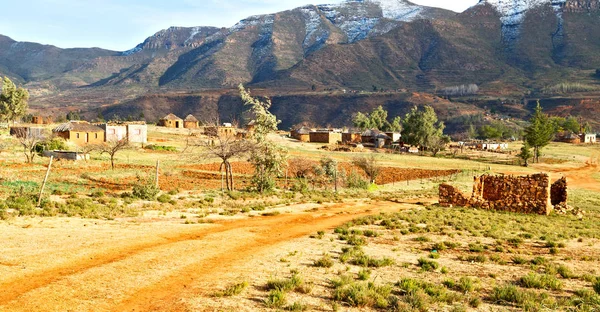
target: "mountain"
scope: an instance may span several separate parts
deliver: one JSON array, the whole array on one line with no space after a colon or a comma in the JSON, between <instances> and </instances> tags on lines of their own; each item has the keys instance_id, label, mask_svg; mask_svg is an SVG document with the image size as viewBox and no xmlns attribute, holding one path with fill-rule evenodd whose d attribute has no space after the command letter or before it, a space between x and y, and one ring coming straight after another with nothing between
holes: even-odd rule
<instances>
[{"instance_id":1,"label":"mountain","mask_svg":"<svg viewBox=\"0 0 600 312\"><path fill-rule=\"evenodd\" d=\"M160 113L167 108L203 112L209 107L216 109L234 102L218 100L240 83L265 90L285 105L274 104L283 115L307 103L298 93L348 90L352 95L362 91L385 90L413 91L434 93L443 88L467 84L477 84L484 98L510 98L511 103L524 101L528 97L553 97L544 91L555 84L578 82L594 92L600 90L598 81L593 74L600 65L600 21L600 0L484 0L462 13L416 5L405 0L349 0L337 5L310 5L282 12L249 17L229 28L199 27L173 27L158 32L130 50L121 52L98 49L64 49L32 43L21 43L0 35L0 73L14 78L33 91L32 104L41 107L61 107L73 109L74 103L91 112L101 107L107 114L129 114L132 108ZM330 103L331 108L356 107L353 101L365 100L359 96L339 95L339 101L328 97L315 97ZM196 98L181 95L200 91L211 92L212 106L200 105ZM575 94L560 94L572 105L587 97L600 97L594 93L579 92ZM469 99L480 108L485 108L488 99ZM348 120L334 117L322 121L318 115L306 113L321 122ZM240 113L241 107L233 105L224 110ZM521 116L529 107L511 109ZM290 116L290 124L298 121Z\"/></svg>"}]
</instances>

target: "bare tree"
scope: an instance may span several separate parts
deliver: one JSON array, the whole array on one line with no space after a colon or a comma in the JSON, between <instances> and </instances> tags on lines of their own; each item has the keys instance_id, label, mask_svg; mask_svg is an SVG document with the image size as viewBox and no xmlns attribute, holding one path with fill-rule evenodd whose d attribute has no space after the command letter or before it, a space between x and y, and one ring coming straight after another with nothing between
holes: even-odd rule
<instances>
[{"instance_id":1,"label":"bare tree","mask_svg":"<svg viewBox=\"0 0 600 312\"><path fill-rule=\"evenodd\" d=\"M101 153L101 154L105 153L109 155L110 157L111 165L111 169L115 169L114 158L115 156L119 151L124 150L130 148L129 140L126 138L123 139L119 140L112 140L108 141L103 144L98 145L98 149Z\"/></svg>"},{"instance_id":2,"label":"bare tree","mask_svg":"<svg viewBox=\"0 0 600 312\"><path fill-rule=\"evenodd\" d=\"M220 167L220 171L225 171L226 183L227 190L232 191L234 188L234 179L230 160L235 157L239 157L251 151L254 146L250 141L240 138L234 135L224 134L219 133L218 127L214 127L215 131L211 131L207 132L208 138L209 139L200 141L198 145L204 148L203 154L207 157L213 157L220 158L222 162Z\"/></svg>"},{"instance_id":3,"label":"bare tree","mask_svg":"<svg viewBox=\"0 0 600 312\"><path fill-rule=\"evenodd\" d=\"M369 178L371 183L375 183L375 181L380 172L380 167L377 160L373 154L369 157L358 157L351 162L356 166L363 170Z\"/></svg>"},{"instance_id":4,"label":"bare tree","mask_svg":"<svg viewBox=\"0 0 600 312\"><path fill-rule=\"evenodd\" d=\"M22 127L20 128L13 128L11 132L18 140L22 147L23 147L23 151L26 157L26 163L32 163L37 153L36 149L36 145L46 139L45 135L42 131L34 130L27 128Z\"/></svg>"}]
</instances>

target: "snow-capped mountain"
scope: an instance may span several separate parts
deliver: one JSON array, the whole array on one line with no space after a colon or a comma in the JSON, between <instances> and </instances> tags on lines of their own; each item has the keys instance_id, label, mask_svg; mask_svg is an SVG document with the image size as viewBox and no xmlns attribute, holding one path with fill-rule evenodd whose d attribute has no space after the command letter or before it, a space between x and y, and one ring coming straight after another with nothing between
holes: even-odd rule
<instances>
[{"instance_id":1,"label":"snow-capped mountain","mask_svg":"<svg viewBox=\"0 0 600 312\"><path fill-rule=\"evenodd\" d=\"M528 11L537 7L545 5L550 5L552 6L559 21L557 32L562 32L562 26L563 22L562 17L562 9L567 1L568 0L480 0L479 5L487 3L494 7L497 10L501 17L503 37L506 43L514 42L519 36L521 25Z\"/></svg>"}]
</instances>

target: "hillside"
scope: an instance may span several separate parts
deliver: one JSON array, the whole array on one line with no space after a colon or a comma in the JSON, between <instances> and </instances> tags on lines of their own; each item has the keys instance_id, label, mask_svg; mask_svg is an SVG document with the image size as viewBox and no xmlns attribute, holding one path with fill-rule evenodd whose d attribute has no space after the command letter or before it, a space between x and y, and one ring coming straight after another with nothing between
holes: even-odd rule
<instances>
[{"instance_id":1,"label":"hillside","mask_svg":"<svg viewBox=\"0 0 600 312\"><path fill-rule=\"evenodd\" d=\"M36 108L78 109L96 111L109 107L125 116L131 104L162 96L168 98L168 104L142 105L146 116L160 115L173 105L185 108L188 102L175 94L199 94L203 91L222 89L224 93L242 83L254 88L267 89L275 97L294 99L282 101L281 113L286 115L307 104L299 94L311 98L323 91L330 91L326 102L321 104L331 117L313 116L315 123L341 123L340 113L359 107L338 91L356 92L377 90L435 93L444 88L465 84L478 84L480 91L477 106L482 107L488 97L522 102L523 98L568 98L569 104L594 99L594 93L581 92L549 95L543 90L559 83L581 82L594 92L600 89L600 80L593 77L594 70L600 67L600 33L593 31L600 26L600 0L484 0L461 14L439 9L416 5L404 0L345 1L337 5L310 5L283 12L249 17L229 28L199 27L173 27L158 32L130 50L121 52L98 49L63 49L31 43L16 42L8 37L0 37L0 74L8 76L25 85L33 93L31 104ZM582 111L574 107L571 111L576 113Z\"/></svg>"}]
</instances>

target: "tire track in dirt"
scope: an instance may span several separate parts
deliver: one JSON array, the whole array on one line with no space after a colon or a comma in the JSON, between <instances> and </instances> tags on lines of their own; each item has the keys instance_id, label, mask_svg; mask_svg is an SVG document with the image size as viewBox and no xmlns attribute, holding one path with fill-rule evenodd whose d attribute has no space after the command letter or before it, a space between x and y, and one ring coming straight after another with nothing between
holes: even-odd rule
<instances>
[{"instance_id":1,"label":"tire track in dirt","mask_svg":"<svg viewBox=\"0 0 600 312\"><path fill-rule=\"evenodd\" d=\"M359 217L375 214L386 211L397 211L402 206L392 203L366 205L360 208L360 212L351 214L347 213L321 217L305 216L288 220L284 223L272 222L274 226L265 226L260 228L258 238L251 242L202 261L198 262L179 270L159 283L140 290L117 306L111 311L187 311L185 304L181 299L192 295L194 291L192 285L199 280L205 282L218 281L220 276L219 272L229 271L243 264L247 258L280 243L306 236L318 230L330 229Z\"/></svg>"},{"instance_id":2,"label":"tire track in dirt","mask_svg":"<svg viewBox=\"0 0 600 312\"><path fill-rule=\"evenodd\" d=\"M206 239L208 235L218 235L226 237L228 232L250 227L260 234L257 239L247 244L236 246L236 242L232 242L225 252L186 267L164 279L159 283L143 289L132 289L134 295L124 300L114 311L148 310L155 306L160 310L178 310L177 299L195 279L208 277L215 274L215 268L232 268L243 258L277 243L303 236L320 229L331 228L357 217L390 210L393 205L397 210L399 205L389 203L381 204L340 204L328 207L309 214L303 213L286 214L273 217L267 217L221 222L216 225L184 233L174 233L173 235L158 237L149 242L114 250L100 250L90 259L76 259L70 264L38 272L0 283L0 311L6 307L9 311L11 305L23 309L24 300L17 300L23 295L98 267L106 266L118 262L161 248L185 241ZM220 248L218 243L212 248ZM347 214L351 212L357 212L360 208L359 213ZM231 257L232 252L235 256Z\"/></svg>"}]
</instances>

